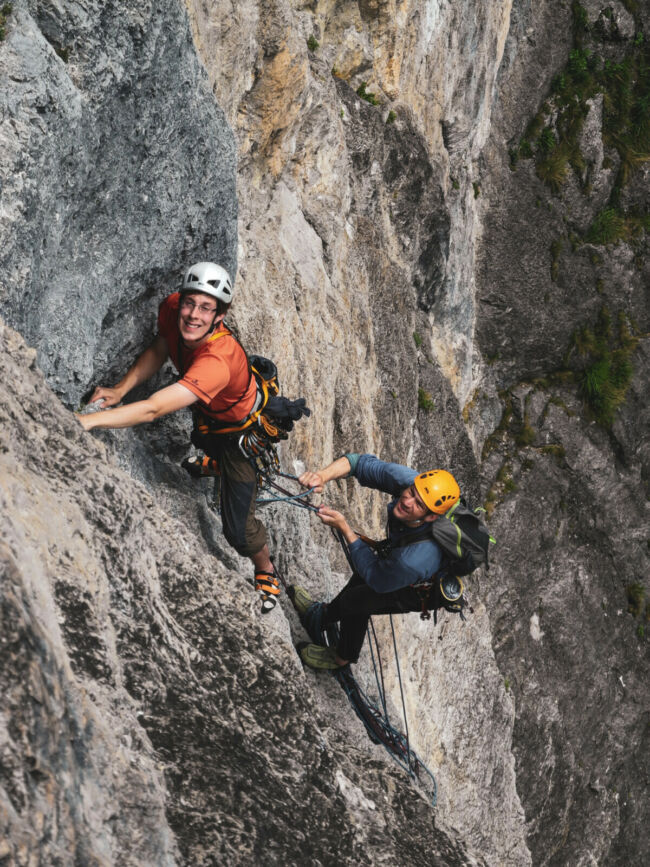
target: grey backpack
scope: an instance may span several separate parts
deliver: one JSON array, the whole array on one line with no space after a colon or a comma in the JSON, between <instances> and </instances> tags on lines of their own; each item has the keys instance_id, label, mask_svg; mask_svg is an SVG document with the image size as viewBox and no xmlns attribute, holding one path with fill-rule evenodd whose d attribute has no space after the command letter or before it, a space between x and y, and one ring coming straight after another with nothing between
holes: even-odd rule
<instances>
[{"instance_id":1,"label":"grey backpack","mask_svg":"<svg viewBox=\"0 0 650 867\"><path fill-rule=\"evenodd\" d=\"M454 576L466 576L483 564L489 569L489 544L496 541L489 533L483 517L483 509L470 509L464 499L460 498L458 502L445 514L427 525L426 536L430 534L443 551L443 560L439 572ZM422 535L391 542L389 547L402 547L422 540Z\"/></svg>"}]
</instances>

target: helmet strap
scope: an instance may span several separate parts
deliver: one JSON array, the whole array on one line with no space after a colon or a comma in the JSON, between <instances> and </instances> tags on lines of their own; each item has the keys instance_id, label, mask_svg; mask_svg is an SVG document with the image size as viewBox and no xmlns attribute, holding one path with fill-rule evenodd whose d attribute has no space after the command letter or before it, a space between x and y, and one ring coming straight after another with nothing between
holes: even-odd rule
<instances>
[{"instance_id":1,"label":"helmet strap","mask_svg":"<svg viewBox=\"0 0 650 867\"><path fill-rule=\"evenodd\" d=\"M209 331L208 333L212 334L215 330L223 321L225 317L226 313L216 313Z\"/></svg>"}]
</instances>

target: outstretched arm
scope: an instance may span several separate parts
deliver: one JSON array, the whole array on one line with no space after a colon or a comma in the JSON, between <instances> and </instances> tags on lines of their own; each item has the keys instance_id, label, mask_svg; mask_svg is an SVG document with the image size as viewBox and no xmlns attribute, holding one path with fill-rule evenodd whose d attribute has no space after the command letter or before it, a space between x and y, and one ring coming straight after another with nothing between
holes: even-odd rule
<instances>
[{"instance_id":1,"label":"outstretched arm","mask_svg":"<svg viewBox=\"0 0 650 867\"><path fill-rule=\"evenodd\" d=\"M352 529L343 514L322 504L318 510L318 516L324 524L338 530L343 536L348 544L351 544L361 537Z\"/></svg>"},{"instance_id":2,"label":"outstretched arm","mask_svg":"<svg viewBox=\"0 0 650 867\"><path fill-rule=\"evenodd\" d=\"M178 382L156 392L147 399L106 411L78 416L80 422L87 431L96 428L119 428L130 427L143 423L150 422L160 417L195 403L199 398Z\"/></svg>"},{"instance_id":3,"label":"outstretched arm","mask_svg":"<svg viewBox=\"0 0 650 867\"><path fill-rule=\"evenodd\" d=\"M327 482L345 477L349 475L352 469L350 462L346 456L342 456L323 469L317 472L308 471L304 473L298 478L301 485L306 488L313 488L316 493L320 493Z\"/></svg>"},{"instance_id":4,"label":"outstretched arm","mask_svg":"<svg viewBox=\"0 0 650 867\"><path fill-rule=\"evenodd\" d=\"M378 593L386 593L423 580L438 569L440 558L439 551L435 545L428 546L425 555L414 550L420 546L414 545L412 550L401 549L393 552L388 558L377 557L375 551L368 541L357 534L350 526L343 514L322 504L317 513L322 523L339 531L349 546L349 552L355 571L362 577L366 584Z\"/></svg>"},{"instance_id":5,"label":"outstretched arm","mask_svg":"<svg viewBox=\"0 0 650 867\"><path fill-rule=\"evenodd\" d=\"M151 378L162 366L170 355L167 341L158 334L150 345L137 359L119 383L113 387L97 387L89 401L91 403L99 400L103 401L102 408L106 409L121 402L126 395L135 387Z\"/></svg>"}]
</instances>

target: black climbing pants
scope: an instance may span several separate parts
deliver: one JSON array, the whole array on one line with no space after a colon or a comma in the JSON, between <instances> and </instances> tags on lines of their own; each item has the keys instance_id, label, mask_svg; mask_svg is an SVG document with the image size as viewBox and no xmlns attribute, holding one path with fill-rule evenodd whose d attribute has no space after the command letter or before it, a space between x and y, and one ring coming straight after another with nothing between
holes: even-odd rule
<instances>
[{"instance_id":1,"label":"black climbing pants","mask_svg":"<svg viewBox=\"0 0 650 867\"><path fill-rule=\"evenodd\" d=\"M338 656L349 662L357 662L365 637L370 616L377 615L423 611L423 594L428 608L432 610L438 606L429 601L429 592L423 588L420 592L411 585L392 592L380 594L373 590L355 573L344 588L328 605L324 620L325 625L339 623L340 637L337 647Z\"/></svg>"}]
</instances>

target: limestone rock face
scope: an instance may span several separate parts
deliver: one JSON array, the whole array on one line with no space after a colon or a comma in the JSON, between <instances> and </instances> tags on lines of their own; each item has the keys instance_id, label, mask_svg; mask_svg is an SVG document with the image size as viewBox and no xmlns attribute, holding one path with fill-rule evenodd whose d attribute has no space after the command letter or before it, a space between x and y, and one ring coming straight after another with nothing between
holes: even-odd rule
<instances>
[{"instance_id":1,"label":"limestone rock face","mask_svg":"<svg viewBox=\"0 0 650 867\"><path fill-rule=\"evenodd\" d=\"M164 288L177 287L184 262L215 257L232 269L236 264L235 148L232 134L210 92L206 76L197 59L184 11L176 1L132 4L93 2L80 4L56 1L13 4L0 54L0 78L2 221L0 225L0 295L5 318L39 348L39 363L70 405L76 405L96 374L114 376L152 333L152 320Z\"/></svg>"},{"instance_id":2,"label":"limestone rock face","mask_svg":"<svg viewBox=\"0 0 650 867\"><path fill-rule=\"evenodd\" d=\"M0 856L11 863L192 864L637 864L648 850L647 779L647 482L648 478L647 231L612 246L583 241L598 214L611 205L621 159L602 133L609 102L598 93L589 99L577 144L581 157L555 192L542 182L532 160L511 157L570 57L577 4L471 0L204 2L117 3L15 0L0 45L0 312L36 352L7 326L0 333L0 452L3 510L0 747ZM492 568L469 577L469 620L443 614L436 628L413 615L394 619L411 743L437 777L436 811L369 740L335 681L302 671L292 643L305 637L287 600L261 620L250 584L251 566L227 548L209 482L189 480L177 464L187 454L189 419L180 413L139 429L85 435L69 412L95 384L113 384L154 333L157 304L197 259L219 260L236 275L232 321L247 348L277 361L284 394L305 397L314 413L280 450L285 469L318 468L346 450L372 452L416 467L449 467L472 504L486 504L496 539ZM266 511L272 547L284 572L320 598L330 598L347 578L344 558L315 518L281 504ZM625 401L606 427L585 408L574 336L617 322L626 315L625 353L633 372ZM650 28L646 9L583 2L588 49L617 64ZM348 481L332 485L324 496L372 536L381 537L386 499ZM388 622L376 617L391 715L399 721L402 706ZM626 213L645 214L649 174L642 161L617 200ZM369 693L376 689L367 653L355 671ZM172 380L169 366L130 400Z\"/></svg>"},{"instance_id":3,"label":"limestone rock face","mask_svg":"<svg viewBox=\"0 0 650 867\"><path fill-rule=\"evenodd\" d=\"M371 275L355 261L366 256L369 241L358 221L364 212L381 206L382 220L373 227L384 253L403 273L390 275L391 286L408 295L408 285L417 288L417 305L429 313L426 340L463 402L471 392L474 318L474 244L478 229L476 191L480 184L478 158L489 131L494 86L508 29L511 2L453 4L436 0L409 0L403 3L318 2L313 8L286 0L262 4L247 2L234 13L230 2L207 5L187 0L196 43L211 78L217 99L235 128L240 152L239 181L249 192L240 201L240 258L246 289L258 297L277 272L280 284L272 296L290 303L289 290L314 296L313 277L327 281L334 298L342 297L341 315L348 315L347 293L354 291L355 308L373 287L365 288ZM407 165L394 161L392 170L412 205L428 215L426 221L409 220L409 235L392 202L381 202L385 194L372 163L350 165L350 122L359 117L369 133L372 114L388 124L396 116L393 139L404 140L414 125L421 136L428 169L447 201L439 208L416 195L419 188ZM310 240L315 256L324 261L326 275L314 275L296 250L285 250L288 235L309 238L310 233L295 216L279 247L268 231L269 204L286 185L291 193L283 198L282 211L297 210L319 237ZM355 90L364 83L377 104L371 108L362 99L340 100L342 81ZM258 260L274 262L275 268L257 276ZM365 190L354 191L350 186L363 173ZM285 318L292 335L296 324Z\"/></svg>"},{"instance_id":4,"label":"limestone rock face","mask_svg":"<svg viewBox=\"0 0 650 867\"><path fill-rule=\"evenodd\" d=\"M3 537L0 561L2 580L2 711L0 781L1 856L11 864L68 863L131 865L302 863L374 864L378 863L467 864L462 844L436 828L434 812L383 753L371 755L364 734L360 748L349 750L346 725L323 716L312 687L320 684L302 673L282 610L263 620L244 576L224 566L186 524L162 511L148 492L108 460L103 445L91 441L46 386L34 363L35 355L10 328L1 325L0 336L2 382L16 384L12 392L2 389L0 446ZM339 687L331 703L343 720L351 712Z\"/></svg>"},{"instance_id":5,"label":"limestone rock face","mask_svg":"<svg viewBox=\"0 0 650 867\"><path fill-rule=\"evenodd\" d=\"M600 332L609 348L600 350L607 366L610 352L620 351L620 322L635 321L639 337L648 332L648 235L643 233L631 243L589 243L589 230L601 211L618 206L614 191L620 159L602 130L612 97L599 94L588 101L578 141L583 166L569 169L565 181L554 192L539 177L533 160L521 159L513 166L512 154L545 100L551 100L553 77L565 75L574 26L569 9L543 3L520 7L507 42L491 136L483 153L485 210L477 280L481 314L477 321L477 341L490 364L484 368L475 406L469 411L482 452L484 478L493 480L488 496L499 547L498 562L488 584L486 604L492 614L493 644L499 667L507 679L517 708L514 735L518 788L527 818L528 839L534 863L638 863L648 845L647 814L643 801L648 690L644 683L648 657L646 638L648 426L647 354L643 336L628 343L629 363L634 370L625 400L608 429L596 423L586 401L588 362L581 361L579 335ZM588 3L584 9L588 27L583 50L618 64L631 49L635 29L645 26L641 17L634 24L621 4ZM505 404L500 426L487 440L478 433L489 380L499 388ZM619 195L621 206L630 214L641 194L648 198L647 172L641 165ZM640 763L629 778L635 755Z\"/></svg>"}]
</instances>

